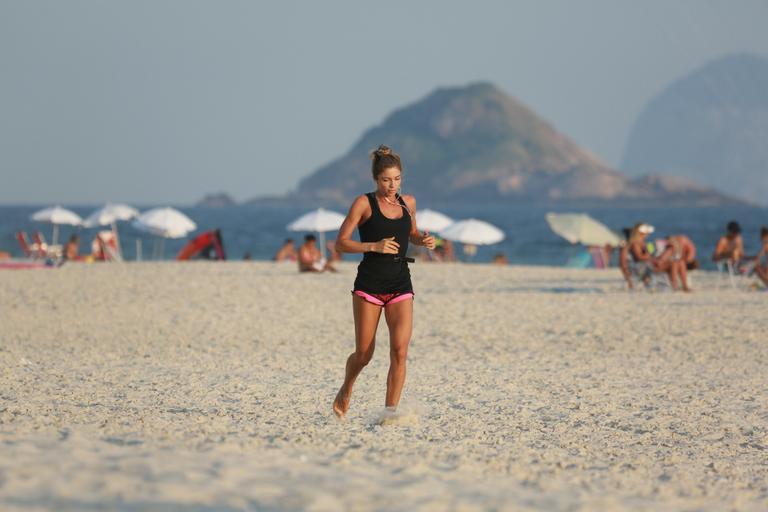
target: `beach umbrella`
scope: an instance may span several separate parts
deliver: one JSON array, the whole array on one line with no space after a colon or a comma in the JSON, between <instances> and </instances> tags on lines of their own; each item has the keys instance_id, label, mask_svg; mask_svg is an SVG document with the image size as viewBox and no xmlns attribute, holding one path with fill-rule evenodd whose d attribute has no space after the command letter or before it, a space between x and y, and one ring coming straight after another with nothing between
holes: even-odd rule
<instances>
[{"instance_id":1,"label":"beach umbrella","mask_svg":"<svg viewBox=\"0 0 768 512\"><path fill-rule=\"evenodd\" d=\"M430 209L425 209L417 212L417 221L418 227L421 231L438 232L446 228L454 222L452 219L441 213Z\"/></svg>"},{"instance_id":2,"label":"beach umbrella","mask_svg":"<svg viewBox=\"0 0 768 512\"><path fill-rule=\"evenodd\" d=\"M559 214L550 212L545 215L546 220L553 232L564 238L573 244L577 243L588 246L601 246L609 245L615 247L620 244L621 238L601 223L586 214L567 213L563 214Z\"/></svg>"},{"instance_id":3,"label":"beach umbrella","mask_svg":"<svg viewBox=\"0 0 768 512\"><path fill-rule=\"evenodd\" d=\"M136 228L164 238L182 238L198 227L191 219L181 212L173 208L168 207L152 208L144 212L137 217L132 224Z\"/></svg>"},{"instance_id":4,"label":"beach umbrella","mask_svg":"<svg viewBox=\"0 0 768 512\"><path fill-rule=\"evenodd\" d=\"M108 203L90 214L83 222L83 227L90 228L100 226L110 225L114 226L117 221L125 221L133 219L139 215L139 211L133 207L123 204L116 204Z\"/></svg>"},{"instance_id":5,"label":"beach umbrella","mask_svg":"<svg viewBox=\"0 0 768 512\"><path fill-rule=\"evenodd\" d=\"M161 259L164 251L164 238L181 238L197 228L196 224L188 217L181 212L173 208L167 207L161 207L148 210L142 213L133 221L132 225L137 229L148 232L161 238L155 241L153 256ZM137 258L140 257L137 251Z\"/></svg>"},{"instance_id":6,"label":"beach umbrella","mask_svg":"<svg viewBox=\"0 0 768 512\"><path fill-rule=\"evenodd\" d=\"M339 229L345 218L345 216L333 211L319 208L305 214L288 224L287 229L290 231L311 231L319 234L321 252L325 255L325 240L324 233L327 231L335 231Z\"/></svg>"},{"instance_id":7,"label":"beach umbrella","mask_svg":"<svg viewBox=\"0 0 768 512\"><path fill-rule=\"evenodd\" d=\"M454 223L439 232L440 236L448 240L465 244L478 245L488 245L497 243L503 240L505 237L504 233L498 228L487 222L475 219L465 219Z\"/></svg>"},{"instance_id":8,"label":"beach umbrella","mask_svg":"<svg viewBox=\"0 0 768 512\"><path fill-rule=\"evenodd\" d=\"M58 206L54 206L40 210L32 214L31 219L33 221L49 223L53 225L52 245L56 245L58 238L58 225L69 225L78 226L82 224L82 218L78 215L70 210Z\"/></svg>"}]
</instances>

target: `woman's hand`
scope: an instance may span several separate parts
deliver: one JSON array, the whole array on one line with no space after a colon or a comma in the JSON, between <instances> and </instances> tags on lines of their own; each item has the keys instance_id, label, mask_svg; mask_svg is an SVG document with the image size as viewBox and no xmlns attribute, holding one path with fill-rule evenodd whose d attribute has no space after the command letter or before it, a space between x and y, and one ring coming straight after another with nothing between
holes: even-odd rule
<instances>
[{"instance_id":1,"label":"woman's hand","mask_svg":"<svg viewBox=\"0 0 768 512\"><path fill-rule=\"evenodd\" d=\"M428 231L424 231L421 238L420 243L421 245L426 247L432 251L435 247L435 240L433 236L428 233Z\"/></svg>"},{"instance_id":2,"label":"woman's hand","mask_svg":"<svg viewBox=\"0 0 768 512\"><path fill-rule=\"evenodd\" d=\"M388 237L390 238L385 238L374 244L374 252L385 254L397 254L399 251L399 244L395 241L395 237Z\"/></svg>"}]
</instances>

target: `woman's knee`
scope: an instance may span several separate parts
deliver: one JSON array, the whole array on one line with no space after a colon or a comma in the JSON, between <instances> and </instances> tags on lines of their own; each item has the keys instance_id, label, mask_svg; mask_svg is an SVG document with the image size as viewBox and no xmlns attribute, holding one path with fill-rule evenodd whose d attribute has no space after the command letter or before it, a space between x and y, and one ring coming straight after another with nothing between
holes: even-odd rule
<instances>
[{"instance_id":1,"label":"woman's knee","mask_svg":"<svg viewBox=\"0 0 768 512\"><path fill-rule=\"evenodd\" d=\"M370 347L364 350L359 350L355 351L354 356L356 361L358 365L362 366L366 366L371 360L373 356L374 352L374 347L372 344Z\"/></svg>"},{"instance_id":2,"label":"woman's knee","mask_svg":"<svg viewBox=\"0 0 768 512\"><path fill-rule=\"evenodd\" d=\"M390 358L393 363L401 364L405 364L407 357L407 350L408 348L407 343L403 343L394 346L390 348Z\"/></svg>"}]
</instances>

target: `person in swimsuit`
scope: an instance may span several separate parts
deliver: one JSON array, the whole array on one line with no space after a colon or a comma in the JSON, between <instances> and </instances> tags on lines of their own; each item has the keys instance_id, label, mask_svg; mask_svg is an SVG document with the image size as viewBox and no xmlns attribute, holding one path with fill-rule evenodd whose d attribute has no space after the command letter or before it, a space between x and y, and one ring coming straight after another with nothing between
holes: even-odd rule
<instances>
[{"instance_id":1,"label":"person in swimsuit","mask_svg":"<svg viewBox=\"0 0 768 512\"><path fill-rule=\"evenodd\" d=\"M435 249L435 239L428 232L418 232L416 221L416 199L410 195L398 195L401 183L402 166L400 157L383 144L371 154L373 179L376 186L376 191L355 198L338 233L335 250L342 253L363 253L363 259L359 265L352 293L352 302L355 331L355 351L347 358L344 381L333 403L333 412L342 418L348 410L353 386L357 377L374 355L375 337L382 309L389 329L390 361L385 401L385 407L393 409L397 407L405 380L407 351L412 332L413 316L413 291L408 264L412 259L406 257L409 243ZM360 242L352 240L353 231L358 227Z\"/></svg>"},{"instance_id":2,"label":"person in swimsuit","mask_svg":"<svg viewBox=\"0 0 768 512\"><path fill-rule=\"evenodd\" d=\"M633 288L632 275L629 266L629 242L632 229L630 228L622 228L622 233L625 239L620 242L619 249L618 266L630 290L634 289Z\"/></svg>"},{"instance_id":3,"label":"person in swimsuit","mask_svg":"<svg viewBox=\"0 0 768 512\"><path fill-rule=\"evenodd\" d=\"M626 255L635 263L635 271L638 276L647 287L650 284L651 274L653 270L653 259L647 247L647 236L653 232L654 228L648 224L641 222L635 225L631 230L628 243L626 247ZM631 289L631 277L628 281Z\"/></svg>"},{"instance_id":4,"label":"person in swimsuit","mask_svg":"<svg viewBox=\"0 0 768 512\"><path fill-rule=\"evenodd\" d=\"M666 246L659 256L654 261L657 270L667 272L670 276L670 281L675 287L677 282L677 276L680 276L683 291L690 292L691 290L688 284L687 270L699 269L699 264L696 259L696 248L692 240L685 235L672 235L662 240L666 241Z\"/></svg>"},{"instance_id":5,"label":"person in swimsuit","mask_svg":"<svg viewBox=\"0 0 768 512\"><path fill-rule=\"evenodd\" d=\"M295 246L294 240L291 238L287 238L284 242L273 258L273 261L278 262L288 261L292 261L292 262L297 260L297 252Z\"/></svg>"},{"instance_id":6,"label":"person in swimsuit","mask_svg":"<svg viewBox=\"0 0 768 512\"><path fill-rule=\"evenodd\" d=\"M737 221L730 221L726 228L726 234L718 240L713 256L714 262L729 261L736 267L744 257L744 249L743 240L741 236L741 227Z\"/></svg>"},{"instance_id":7,"label":"person in swimsuit","mask_svg":"<svg viewBox=\"0 0 768 512\"><path fill-rule=\"evenodd\" d=\"M311 234L305 235L305 241L300 247L298 253L298 264L299 272L313 272L318 273L327 271L336 272L336 269L323 257L321 252L316 243L316 237Z\"/></svg>"},{"instance_id":8,"label":"person in swimsuit","mask_svg":"<svg viewBox=\"0 0 768 512\"><path fill-rule=\"evenodd\" d=\"M760 230L760 236L762 244L761 249L756 258L755 268L755 272L762 282L768 287L768 227L762 226Z\"/></svg>"}]
</instances>

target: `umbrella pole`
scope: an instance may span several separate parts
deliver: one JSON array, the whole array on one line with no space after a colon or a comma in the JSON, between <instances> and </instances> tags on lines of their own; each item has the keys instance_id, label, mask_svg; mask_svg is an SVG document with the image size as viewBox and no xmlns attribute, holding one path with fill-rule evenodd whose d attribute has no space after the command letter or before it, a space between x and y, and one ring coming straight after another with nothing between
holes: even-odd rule
<instances>
[{"instance_id":1,"label":"umbrella pole","mask_svg":"<svg viewBox=\"0 0 768 512\"><path fill-rule=\"evenodd\" d=\"M58 225L54 223L53 226L52 241L52 245L56 245L57 244L58 236Z\"/></svg>"},{"instance_id":2,"label":"umbrella pole","mask_svg":"<svg viewBox=\"0 0 768 512\"><path fill-rule=\"evenodd\" d=\"M141 261L142 259L142 242L140 238L136 238L136 261Z\"/></svg>"},{"instance_id":3,"label":"umbrella pole","mask_svg":"<svg viewBox=\"0 0 768 512\"><path fill-rule=\"evenodd\" d=\"M321 256L323 259L327 259L325 244L325 237L324 232L320 231L318 232L319 236L320 244Z\"/></svg>"},{"instance_id":4,"label":"umbrella pole","mask_svg":"<svg viewBox=\"0 0 768 512\"><path fill-rule=\"evenodd\" d=\"M119 255L121 261L123 260L123 256L120 241L118 235L117 227L115 221L111 222L111 226L116 245L118 255Z\"/></svg>"}]
</instances>

